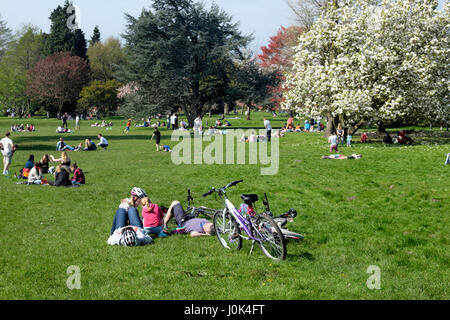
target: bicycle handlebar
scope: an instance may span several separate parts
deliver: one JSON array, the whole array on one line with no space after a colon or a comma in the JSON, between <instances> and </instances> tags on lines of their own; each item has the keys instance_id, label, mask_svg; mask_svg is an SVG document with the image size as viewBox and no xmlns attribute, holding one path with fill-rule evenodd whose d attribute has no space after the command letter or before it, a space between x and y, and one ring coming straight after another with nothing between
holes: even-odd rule
<instances>
[{"instance_id":1,"label":"bicycle handlebar","mask_svg":"<svg viewBox=\"0 0 450 320\"><path fill-rule=\"evenodd\" d=\"M224 191L228 188L236 185L244 181L243 180L242 178L241 180L237 180L232 182L225 186L217 190L218 189L213 188L204 194L203 193L203 197L205 197L217 191L219 192L223 192Z\"/></svg>"}]
</instances>

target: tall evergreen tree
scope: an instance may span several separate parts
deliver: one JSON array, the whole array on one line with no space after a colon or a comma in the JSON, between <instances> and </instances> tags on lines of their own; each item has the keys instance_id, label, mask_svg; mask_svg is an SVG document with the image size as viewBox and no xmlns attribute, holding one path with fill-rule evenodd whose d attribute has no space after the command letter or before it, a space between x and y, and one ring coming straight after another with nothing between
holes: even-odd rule
<instances>
[{"instance_id":1,"label":"tall evergreen tree","mask_svg":"<svg viewBox=\"0 0 450 320\"><path fill-rule=\"evenodd\" d=\"M100 43L101 39L101 34L98 26L95 26L94 31L93 29L93 34L90 41L89 40L89 45L90 47L97 43Z\"/></svg>"},{"instance_id":2,"label":"tall evergreen tree","mask_svg":"<svg viewBox=\"0 0 450 320\"><path fill-rule=\"evenodd\" d=\"M240 35L237 24L232 23L232 17L218 8L214 3L208 11L201 3L195 3L191 0L154 0L153 5L153 10L143 10L138 18L126 15L128 22L127 30L124 36L127 43L127 49L130 54L130 63L125 70L122 82L127 83L133 81L139 84L139 91L150 108L161 111L182 108L191 126L196 116L203 116L213 104L225 103L232 79L230 75L237 66L235 62L242 59L242 52L250 41L252 37Z\"/></svg>"},{"instance_id":3,"label":"tall evergreen tree","mask_svg":"<svg viewBox=\"0 0 450 320\"><path fill-rule=\"evenodd\" d=\"M51 24L50 33L45 36L45 51L46 55L51 55L57 52L70 52L75 55L87 60L87 43L84 32L80 29L71 30L67 25L67 23L72 14L67 12L68 8L73 4L67 0L66 1L63 7L59 6L52 12L50 16Z\"/></svg>"}]
</instances>

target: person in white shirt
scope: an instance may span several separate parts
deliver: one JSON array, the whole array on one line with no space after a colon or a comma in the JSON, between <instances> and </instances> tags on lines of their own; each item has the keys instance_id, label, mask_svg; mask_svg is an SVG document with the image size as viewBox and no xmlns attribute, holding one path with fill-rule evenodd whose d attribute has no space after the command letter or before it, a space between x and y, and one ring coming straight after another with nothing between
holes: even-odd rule
<instances>
[{"instance_id":1,"label":"person in white shirt","mask_svg":"<svg viewBox=\"0 0 450 320\"><path fill-rule=\"evenodd\" d=\"M30 170L28 178L28 183L31 184L41 184L42 177L41 164L38 162L36 162L33 168Z\"/></svg>"},{"instance_id":2,"label":"person in white shirt","mask_svg":"<svg viewBox=\"0 0 450 320\"><path fill-rule=\"evenodd\" d=\"M101 135L103 134L98 134L98 139L99 137L100 141L97 146L102 147L103 149L103 151L104 149L105 151L108 146L108 141Z\"/></svg>"},{"instance_id":3,"label":"person in white shirt","mask_svg":"<svg viewBox=\"0 0 450 320\"><path fill-rule=\"evenodd\" d=\"M272 128L269 120L265 118L264 119L264 126L266 129L267 138L267 142L270 142L271 140L271 134Z\"/></svg>"},{"instance_id":4,"label":"person in white shirt","mask_svg":"<svg viewBox=\"0 0 450 320\"><path fill-rule=\"evenodd\" d=\"M200 134L200 129L202 126L202 120L200 116L198 116L194 121L194 128L193 126L194 133L196 133Z\"/></svg>"},{"instance_id":5,"label":"person in white shirt","mask_svg":"<svg viewBox=\"0 0 450 320\"><path fill-rule=\"evenodd\" d=\"M171 121L172 129L175 130L178 128L177 117L175 113L171 116L170 120L171 118Z\"/></svg>"},{"instance_id":6,"label":"person in white shirt","mask_svg":"<svg viewBox=\"0 0 450 320\"><path fill-rule=\"evenodd\" d=\"M80 129L80 118L78 114L77 114L75 119L76 125L76 129Z\"/></svg>"},{"instance_id":7,"label":"person in white shirt","mask_svg":"<svg viewBox=\"0 0 450 320\"><path fill-rule=\"evenodd\" d=\"M330 151L331 153L334 149L337 153L338 151L337 136L335 132L332 132L331 136L329 137L328 141L330 144Z\"/></svg>"},{"instance_id":8,"label":"person in white shirt","mask_svg":"<svg viewBox=\"0 0 450 320\"><path fill-rule=\"evenodd\" d=\"M11 163L13 154L15 150L14 149L14 144L12 140L10 138L10 132L6 132L5 136L4 138L0 140L1 146L1 152L3 156L3 165L4 163L3 175L8 175L9 173L9 167Z\"/></svg>"}]
</instances>

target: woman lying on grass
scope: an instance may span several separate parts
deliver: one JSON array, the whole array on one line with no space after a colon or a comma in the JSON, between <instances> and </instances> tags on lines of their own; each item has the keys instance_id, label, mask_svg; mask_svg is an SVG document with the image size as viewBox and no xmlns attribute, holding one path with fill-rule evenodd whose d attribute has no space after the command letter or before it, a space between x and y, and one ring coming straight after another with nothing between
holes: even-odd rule
<instances>
[{"instance_id":1,"label":"woman lying on grass","mask_svg":"<svg viewBox=\"0 0 450 320\"><path fill-rule=\"evenodd\" d=\"M359 154L353 154L350 156L346 156L338 154L334 154L332 155L327 156L323 155L321 159L336 159L340 160L347 159L359 159L363 156Z\"/></svg>"},{"instance_id":2,"label":"woman lying on grass","mask_svg":"<svg viewBox=\"0 0 450 320\"><path fill-rule=\"evenodd\" d=\"M107 243L111 245L131 246L140 245L145 245L153 242L152 238L145 233L143 227L137 208L140 204L142 199L147 196L144 190L136 187L131 190L131 198L122 199L118 209L115 214L109 238L108 238Z\"/></svg>"}]
</instances>

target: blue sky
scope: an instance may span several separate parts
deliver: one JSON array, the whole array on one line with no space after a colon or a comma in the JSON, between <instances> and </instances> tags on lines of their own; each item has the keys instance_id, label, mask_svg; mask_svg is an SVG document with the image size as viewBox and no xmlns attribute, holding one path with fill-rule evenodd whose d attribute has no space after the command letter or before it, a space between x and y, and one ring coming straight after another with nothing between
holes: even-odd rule
<instances>
[{"instance_id":1,"label":"blue sky","mask_svg":"<svg viewBox=\"0 0 450 320\"><path fill-rule=\"evenodd\" d=\"M262 46L267 44L270 37L276 33L280 26L288 26L292 24L292 15L286 0L214 0L219 6L233 17L234 22L240 22L240 31L247 35L253 33L255 39L252 44L251 49L257 51ZM124 18L125 12L135 16L139 15L143 7L147 8L151 7L152 0L73 0L74 5L79 6L81 13L81 27L89 40L95 25L99 25L103 40L112 36L117 37L124 32L126 22ZM50 24L49 16L52 10L65 1L63 0L12 0L0 0L0 16L7 22L9 29L18 30L23 24L30 23L39 27L45 32L49 32ZM204 0L204 4L209 4L213 0Z\"/></svg>"},{"instance_id":2,"label":"blue sky","mask_svg":"<svg viewBox=\"0 0 450 320\"><path fill-rule=\"evenodd\" d=\"M239 22L241 31L245 34L253 33L254 39L251 49L257 53L261 46L267 45L270 37L275 35L280 26L290 26L294 21L286 0L214 0L221 8L233 16L235 22ZM135 16L139 15L143 7L147 8L151 7L152 0L71 0L81 9L81 27L89 40L95 25L99 25L103 40L111 36L118 37L125 31L125 25L124 12ZM30 23L40 28L45 32L49 32L50 22L48 18L52 10L65 0L0 0L0 16L7 22L9 29L18 30L24 24ZM210 4L213 0L202 0L205 4ZM438 0L441 7L444 0Z\"/></svg>"}]
</instances>

